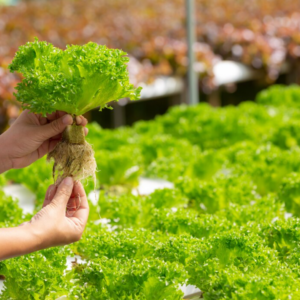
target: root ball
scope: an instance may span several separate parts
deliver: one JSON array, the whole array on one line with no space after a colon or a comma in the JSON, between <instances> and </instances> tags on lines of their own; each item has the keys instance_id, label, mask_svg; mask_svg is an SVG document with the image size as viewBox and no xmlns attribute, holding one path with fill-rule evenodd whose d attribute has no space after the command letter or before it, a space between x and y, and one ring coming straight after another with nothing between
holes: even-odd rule
<instances>
[{"instance_id":1,"label":"root ball","mask_svg":"<svg viewBox=\"0 0 300 300\"><path fill-rule=\"evenodd\" d=\"M65 178L70 176L75 180L81 180L86 178L92 175L95 184L96 180L95 174L96 170L96 162L94 156L94 152L91 145L85 141L80 144L70 143L67 136L65 136L48 155L47 159L49 160L54 159L53 174L54 179L56 186Z\"/></svg>"}]
</instances>

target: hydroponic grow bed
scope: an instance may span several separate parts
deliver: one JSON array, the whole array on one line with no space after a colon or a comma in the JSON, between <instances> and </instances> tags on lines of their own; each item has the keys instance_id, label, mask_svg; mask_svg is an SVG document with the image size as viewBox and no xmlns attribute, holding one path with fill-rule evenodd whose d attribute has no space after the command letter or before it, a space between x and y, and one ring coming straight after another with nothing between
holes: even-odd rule
<instances>
[{"instance_id":1,"label":"hydroponic grow bed","mask_svg":"<svg viewBox=\"0 0 300 300\"><path fill-rule=\"evenodd\" d=\"M11 184L3 187L4 192L8 195L14 198L18 202L19 206L23 209L24 213L34 213L34 209L35 195L29 189L24 186L20 184ZM141 177L139 180L139 184L132 192L133 195L148 195L156 190L161 189L171 189L175 186L172 183L165 180L157 179L150 179ZM190 285L184 285L180 287L184 294L184 299L195 299L201 295L201 291L194 286ZM68 256L66 262L66 271L71 271L73 264L85 264L88 262L82 259L78 254L74 256ZM99 198L99 191L92 191L89 195L90 200L95 206L97 201L94 200ZM98 223L108 224L112 220L106 219L99 219L94 222L100 224ZM0 280L0 294L4 287L4 280ZM67 299L67 296L63 296L56 299L56 300L60 300Z\"/></svg>"},{"instance_id":2,"label":"hydroponic grow bed","mask_svg":"<svg viewBox=\"0 0 300 300\"><path fill-rule=\"evenodd\" d=\"M237 107L215 108L202 104L193 107L181 106L172 108L167 114L152 121L142 122L115 130L104 130L95 124L90 124L88 137L95 150L95 157L98 165L97 182L101 194L95 202L90 201L90 216L83 238L78 242L65 247L52 248L9 260L0 263L0 274L5 276L5 289L2 293L2 299L56 299L65 295L69 299L182 299L184 286L194 286L202 291L204 299L269 299L284 300L300 298L299 282L300 224L299 218L300 176L300 125L298 121L300 116L300 89L292 86L287 88L275 86L259 95L257 103L245 102ZM35 210L40 208L47 188L52 182L52 166L41 159L31 166L22 170L11 170L0 177L0 186L6 186L9 182L21 183L35 194ZM17 226L22 222L30 219L31 215L26 215L12 199L0 191L0 226ZM156 190L145 196L141 192L131 193L138 186L140 176L147 178L161 178L173 183L173 187ZM67 257L78 255L88 263L74 264L71 270L66 271ZM93 185L86 181L85 187L88 194L93 190ZM97 222L101 217L106 222Z\"/></svg>"}]
</instances>

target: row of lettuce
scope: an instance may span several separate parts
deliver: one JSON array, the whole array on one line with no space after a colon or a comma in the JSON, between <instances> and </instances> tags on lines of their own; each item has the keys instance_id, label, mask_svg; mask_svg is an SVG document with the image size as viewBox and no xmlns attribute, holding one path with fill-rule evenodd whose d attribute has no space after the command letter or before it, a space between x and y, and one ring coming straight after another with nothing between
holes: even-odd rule
<instances>
[{"instance_id":1,"label":"row of lettuce","mask_svg":"<svg viewBox=\"0 0 300 300\"><path fill-rule=\"evenodd\" d=\"M1 295L2 299L56 299L64 295L69 299L183 299L183 294L179 286L186 284L194 285L201 289L204 299L252 299L300 299L300 185L300 89L296 86L285 87L274 86L258 95L256 103L246 102L237 107L212 108L204 103L194 107L180 106L172 108L167 114L150 121L137 122L134 126L107 131L94 124L89 125L89 141L94 147L98 168L97 177L100 194L97 204L90 202L91 211L88 225L82 240L70 246L49 249L0 263L0 274L5 276L5 289ZM36 210L40 208L47 188L52 182L52 166L42 159L28 168L10 171L0 176L0 185L4 186L13 182L22 183L36 194ZM30 214L24 215L17 203L0 191L0 220L2 227L17 225L31 218ZM163 178L174 182L174 189L162 189L145 196L130 193L137 186L140 175L152 178ZM73 269L65 271L66 257L78 254L87 261L82 264L74 263ZM85 183L87 192L93 191L93 183L89 181ZM100 218L110 219L109 223L98 222Z\"/></svg>"}]
</instances>

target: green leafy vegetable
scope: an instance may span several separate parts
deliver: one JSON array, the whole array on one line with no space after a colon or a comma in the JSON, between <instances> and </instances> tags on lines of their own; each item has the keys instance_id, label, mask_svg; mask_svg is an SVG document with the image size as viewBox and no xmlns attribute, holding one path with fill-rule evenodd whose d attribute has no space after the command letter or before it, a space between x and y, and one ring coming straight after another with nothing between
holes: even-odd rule
<instances>
[{"instance_id":1,"label":"green leafy vegetable","mask_svg":"<svg viewBox=\"0 0 300 300\"><path fill-rule=\"evenodd\" d=\"M165 115L148 122L142 121L133 126L112 130L105 130L94 124L89 125L90 131L88 139L95 149L99 172L97 176L101 186L98 202L90 205L90 218L82 239L71 246L72 255L77 254L86 260L82 263L74 263L72 270L65 271L65 260L69 250L56 248L0 263L0 273L6 276L5 287L1 299L55 300L63 296L70 300L90 299L143 299L182 299L181 285L191 284L201 289L205 300L281 300L300 299L300 224L298 219L300 206L300 156L298 132L300 112L297 102L298 87L279 88L277 92L281 95L293 90L292 98L277 97L276 91L260 104L247 102L237 107L213 108L203 104L192 107L182 106L173 108ZM50 179L50 167L43 159L23 170L12 170L2 176L2 184L21 181L41 198ZM148 195L132 195L140 175L170 179L174 184L174 189L160 189ZM3 227L18 224L25 218L14 200L0 193L0 221Z\"/></svg>"},{"instance_id":2,"label":"green leafy vegetable","mask_svg":"<svg viewBox=\"0 0 300 300\"><path fill-rule=\"evenodd\" d=\"M69 46L63 51L46 42L39 42L37 39L33 42L29 42L25 45L20 47L14 59L9 67L11 72L17 71L23 74L24 78L22 82L18 84L16 97L25 107L36 113L40 113L44 114L51 113L57 110L61 110L71 114L80 115L85 113L90 110L100 106L100 109L104 108L108 102L122 98L128 97L134 100L139 98L140 88L135 89L129 82L128 72L126 64L129 60L126 56L125 52L115 49L109 49L105 46L96 44L91 42L82 46L75 45Z\"/></svg>"}]
</instances>

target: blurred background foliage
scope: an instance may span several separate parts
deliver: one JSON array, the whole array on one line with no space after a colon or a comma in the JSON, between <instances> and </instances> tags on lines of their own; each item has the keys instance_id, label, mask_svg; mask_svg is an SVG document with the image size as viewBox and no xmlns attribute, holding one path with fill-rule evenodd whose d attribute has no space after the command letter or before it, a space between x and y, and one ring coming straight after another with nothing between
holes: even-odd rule
<instances>
[{"instance_id":1,"label":"blurred background foliage","mask_svg":"<svg viewBox=\"0 0 300 300\"><path fill-rule=\"evenodd\" d=\"M7 67L19 46L37 37L41 40L46 40L63 49L68 44L82 44L92 41L115 48L120 48L129 53L131 59L129 70L132 82L136 85L142 83L151 83L158 75L185 77L187 64L187 53L185 23L185 0L164 1L160 0L145 0L137 3L131 0L89 0L88 2L80 0L22 0L16 1L0 0L0 131L6 127L10 119L14 119L19 112L14 105L13 89L20 77L8 73ZM235 60L261 72L260 84L264 87L276 81L280 75L281 70L289 68L288 75L284 83L299 82L300 30L300 1L290 0L283 1L277 0L262 1L258 0L197 0L196 5L196 20L197 42L194 47L197 61L196 69L199 73L200 85L205 94L212 93L216 88L213 78L213 66L221 60ZM251 86L247 86L248 92L251 93ZM253 98L250 94L248 99Z\"/></svg>"}]
</instances>

